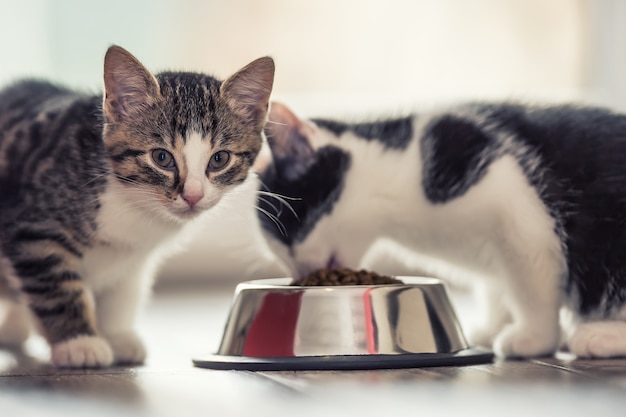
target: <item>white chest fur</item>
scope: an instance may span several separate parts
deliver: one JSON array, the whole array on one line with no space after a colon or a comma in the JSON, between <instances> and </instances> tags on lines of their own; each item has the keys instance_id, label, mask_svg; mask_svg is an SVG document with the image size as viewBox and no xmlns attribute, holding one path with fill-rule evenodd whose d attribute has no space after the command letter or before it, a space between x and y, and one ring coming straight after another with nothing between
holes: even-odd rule
<instances>
[{"instance_id":1,"label":"white chest fur","mask_svg":"<svg viewBox=\"0 0 626 417\"><path fill-rule=\"evenodd\" d=\"M97 219L98 223L98 235L96 241L96 245L87 251L83 259L83 275L85 280L95 292L116 283L119 279L131 279L142 274L146 267L150 256L156 248L176 236L181 229L181 225L158 218L150 214L145 205L138 204L125 198L122 186L113 181L101 198L101 208Z\"/></svg>"}]
</instances>

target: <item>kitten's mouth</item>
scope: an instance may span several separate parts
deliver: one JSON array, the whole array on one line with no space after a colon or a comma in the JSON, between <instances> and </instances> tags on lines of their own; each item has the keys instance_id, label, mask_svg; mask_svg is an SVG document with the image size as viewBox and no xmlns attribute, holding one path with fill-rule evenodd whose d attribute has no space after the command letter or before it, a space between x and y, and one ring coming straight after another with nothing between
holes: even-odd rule
<instances>
[{"instance_id":1,"label":"kitten's mouth","mask_svg":"<svg viewBox=\"0 0 626 417\"><path fill-rule=\"evenodd\" d=\"M339 261L337 256L334 254L330 256L330 257L325 264L321 263L317 264L300 265L298 269L297 274L298 278L303 278L316 271L322 269L340 269L345 266Z\"/></svg>"},{"instance_id":2,"label":"kitten's mouth","mask_svg":"<svg viewBox=\"0 0 626 417\"><path fill-rule=\"evenodd\" d=\"M326 266L327 269L336 269L341 268L344 266L339 261L336 256L336 254L333 254L329 259Z\"/></svg>"},{"instance_id":3,"label":"kitten's mouth","mask_svg":"<svg viewBox=\"0 0 626 417\"><path fill-rule=\"evenodd\" d=\"M185 207L175 205L171 205L166 209L170 217L174 220L179 223L184 223L195 218L196 217L205 210L201 208L196 206L192 207L189 206Z\"/></svg>"},{"instance_id":4,"label":"kitten's mouth","mask_svg":"<svg viewBox=\"0 0 626 417\"><path fill-rule=\"evenodd\" d=\"M179 219L184 222L191 220L197 217L203 213L209 210L215 206L219 200L207 201L206 200L201 204L194 205L192 206L187 204L183 205L175 205L170 208L170 212Z\"/></svg>"},{"instance_id":5,"label":"kitten's mouth","mask_svg":"<svg viewBox=\"0 0 626 417\"><path fill-rule=\"evenodd\" d=\"M181 210L177 210L175 213L176 216L185 221L188 220L192 219L196 217L205 210L201 209L197 207L188 207L188 208Z\"/></svg>"}]
</instances>

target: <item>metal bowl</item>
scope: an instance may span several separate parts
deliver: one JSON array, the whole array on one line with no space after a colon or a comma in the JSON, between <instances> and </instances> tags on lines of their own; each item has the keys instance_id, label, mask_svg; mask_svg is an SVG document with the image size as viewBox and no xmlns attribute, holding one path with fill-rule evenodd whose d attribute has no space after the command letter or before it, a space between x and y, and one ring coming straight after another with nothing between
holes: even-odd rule
<instances>
[{"instance_id":1,"label":"metal bowl","mask_svg":"<svg viewBox=\"0 0 626 417\"><path fill-rule=\"evenodd\" d=\"M337 286L290 286L291 278L282 278L242 282L238 285L219 349L215 355L193 360L196 366L218 369L277 370L314 369L370 369L480 363L492 360L492 352L469 347L443 284L438 279L422 277L397 277L405 284Z\"/></svg>"}]
</instances>

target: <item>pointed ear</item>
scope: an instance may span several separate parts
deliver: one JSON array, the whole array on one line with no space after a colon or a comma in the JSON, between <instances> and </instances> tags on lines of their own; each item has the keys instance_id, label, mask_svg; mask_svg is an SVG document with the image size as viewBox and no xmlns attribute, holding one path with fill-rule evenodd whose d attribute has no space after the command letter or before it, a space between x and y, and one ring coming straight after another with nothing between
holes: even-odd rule
<instances>
[{"instance_id":1,"label":"pointed ear","mask_svg":"<svg viewBox=\"0 0 626 417\"><path fill-rule=\"evenodd\" d=\"M104 61L104 82L105 86L104 113L108 120L115 121L121 121L141 110L151 105L160 98L160 89L156 79L134 56L124 49L118 46L111 46L106 53Z\"/></svg>"},{"instance_id":2,"label":"pointed ear","mask_svg":"<svg viewBox=\"0 0 626 417\"><path fill-rule=\"evenodd\" d=\"M306 171L313 161L315 153L311 145L309 135L312 135L312 129L301 120L287 107L281 103L273 102L270 110L269 119L265 127L265 131L276 169L284 176L289 179L294 179L301 175Z\"/></svg>"},{"instance_id":3,"label":"pointed ear","mask_svg":"<svg viewBox=\"0 0 626 417\"><path fill-rule=\"evenodd\" d=\"M220 93L232 111L242 117L246 122L251 124L260 130L263 126L266 120L269 100L273 85L275 67L274 62L270 57L262 57L252 62L223 82L221 86Z\"/></svg>"}]
</instances>

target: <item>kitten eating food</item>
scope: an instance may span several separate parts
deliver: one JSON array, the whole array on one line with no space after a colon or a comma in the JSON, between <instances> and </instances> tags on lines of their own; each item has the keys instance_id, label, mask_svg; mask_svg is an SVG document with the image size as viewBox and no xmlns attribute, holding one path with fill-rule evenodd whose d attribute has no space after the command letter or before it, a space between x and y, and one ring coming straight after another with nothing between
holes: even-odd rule
<instances>
[{"instance_id":1,"label":"kitten eating food","mask_svg":"<svg viewBox=\"0 0 626 417\"><path fill-rule=\"evenodd\" d=\"M297 279L319 268L360 267L366 252L380 239L390 239L410 250L424 272L470 282L485 309L481 327L469 333L473 344L489 346L501 357L529 357L554 354L564 341L571 352L582 357L626 356L626 116L602 108L569 106L536 107L512 103L470 103L428 113L364 123L349 123L331 120L301 120L283 104L272 104L266 132L271 150L271 161L258 164L260 176L259 221L271 249Z\"/></svg>"},{"instance_id":2,"label":"kitten eating food","mask_svg":"<svg viewBox=\"0 0 626 417\"><path fill-rule=\"evenodd\" d=\"M153 75L132 54L117 46L110 47L104 58L104 96L86 95L43 81L25 80L0 91L0 288L12 298L6 320L0 327L0 344L20 344L28 335L30 313L51 347L52 364L65 367L93 367L144 362L145 348L136 333L134 319L141 300L145 297L158 260L153 251L178 236L185 224L210 209L248 177L250 167L260 149L274 73L274 62L268 57L257 59L224 81L200 73L166 72Z\"/></svg>"}]
</instances>

